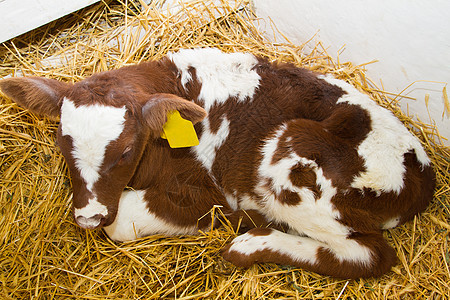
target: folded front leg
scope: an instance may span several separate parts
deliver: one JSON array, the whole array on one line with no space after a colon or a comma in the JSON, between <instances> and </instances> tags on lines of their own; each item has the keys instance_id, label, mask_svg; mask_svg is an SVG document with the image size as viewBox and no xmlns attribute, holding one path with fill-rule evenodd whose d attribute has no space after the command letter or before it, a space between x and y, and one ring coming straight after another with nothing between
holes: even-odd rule
<instances>
[{"instance_id":1,"label":"folded front leg","mask_svg":"<svg viewBox=\"0 0 450 300\"><path fill-rule=\"evenodd\" d=\"M380 233L360 234L355 233L346 238L337 238L329 243L319 241L306 237L287 234L270 228L256 228L234 239L222 252L223 257L237 266L248 267L257 262L270 262L298 267L322 274L342 278L357 278L379 276L388 271L396 263L396 256L394 251L383 238Z\"/></svg>"}]
</instances>

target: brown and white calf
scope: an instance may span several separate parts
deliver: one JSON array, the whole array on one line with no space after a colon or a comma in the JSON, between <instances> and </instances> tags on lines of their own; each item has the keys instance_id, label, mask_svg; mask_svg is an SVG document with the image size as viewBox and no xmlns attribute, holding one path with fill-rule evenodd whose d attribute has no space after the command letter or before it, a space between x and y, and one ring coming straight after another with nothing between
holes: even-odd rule
<instances>
[{"instance_id":1,"label":"brown and white calf","mask_svg":"<svg viewBox=\"0 0 450 300\"><path fill-rule=\"evenodd\" d=\"M285 228L287 232L267 227L254 228L233 240L223 251L223 257L238 266L248 267L256 262L272 262L300 267L320 273L345 278L377 276L387 272L396 261L395 252L382 237L382 229L392 228L410 219L425 208L433 196L434 176L429 160L419 141L388 111L378 106L366 96L345 82L286 64L273 63L246 53L225 54L216 49L194 49L171 53L165 58L94 75L78 83L70 84L42 78L13 78L0 81L1 90L19 104L36 112L60 118L57 140L71 172L73 191L73 214L79 226L90 229L102 227L113 240L126 241L153 234L194 234L210 226L211 218L202 218L216 205L222 206L225 213L244 210L263 216L266 221ZM195 125L200 145L187 148L170 148L168 142L160 136L168 114L176 110Z\"/></svg>"}]
</instances>

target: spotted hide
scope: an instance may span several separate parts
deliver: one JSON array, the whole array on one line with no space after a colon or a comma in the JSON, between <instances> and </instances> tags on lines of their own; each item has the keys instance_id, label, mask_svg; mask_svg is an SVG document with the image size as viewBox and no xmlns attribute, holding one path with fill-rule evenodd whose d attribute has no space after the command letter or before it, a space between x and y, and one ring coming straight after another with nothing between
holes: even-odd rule
<instances>
[{"instance_id":1,"label":"spotted hide","mask_svg":"<svg viewBox=\"0 0 450 300\"><path fill-rule=\"evenodd\" d=\"M217 204L235 222L240 216L252 216L261 227L253 228L233 240L222 252L223 257L237 266L248 267L255 263L271 262L299 267L323 274L345 278L378 276L390 270L396 261L395 250L382 238L382 230L402 224L426 208L433 195L434 175L428 158L419 141L389 112L345 82L284 63L273 63L247 53L226 54L216 49L180 50L162 59L97 74L74 84L36 77L4 79L0 83L1 90L19 104L35 112L60 118L57 141L69 167L73 186L73 213L76 224L87 229L103 228L113 240L126 241L158 233L170 235L193 234L212 225L211 218L204 217ZM172 149L161 135L168 113L178 110L183 118L193 123L199 139L199 146ZM244 226L252 222L244 220Z\"/></svg>"}]
</instances>

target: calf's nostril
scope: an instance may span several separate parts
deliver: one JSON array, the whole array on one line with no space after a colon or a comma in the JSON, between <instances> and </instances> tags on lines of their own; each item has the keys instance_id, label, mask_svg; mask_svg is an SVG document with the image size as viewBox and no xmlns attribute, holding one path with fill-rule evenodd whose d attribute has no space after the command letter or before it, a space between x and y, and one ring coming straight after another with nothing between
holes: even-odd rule
<instances>
[{"instance_id":1,"label":"calf's nostril","mask_svg":"<svg viewBox=\"0 0 450 300\"><path fill-rule=\"evenodd\" d=\"M88 229L94 229L100 226L104 222L105 218L106 217L101 214L97 214L93 216L88 218L87 218L83 216L79 216L75 219L78 225L83 228Z\"/></svg>"}]
</instances>

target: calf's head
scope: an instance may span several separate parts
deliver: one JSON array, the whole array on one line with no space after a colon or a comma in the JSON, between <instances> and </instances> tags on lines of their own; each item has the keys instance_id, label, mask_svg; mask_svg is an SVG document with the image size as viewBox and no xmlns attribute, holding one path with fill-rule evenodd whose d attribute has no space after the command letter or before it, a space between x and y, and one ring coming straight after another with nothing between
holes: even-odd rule
<instances>
[{"instance_id":1,"label":"calf's head","mask_svg":"<svg viewBox=\"0 0 450 300\"><path fill-rule=\"evenodd\" d=\"M9 97L19 104L37 113L60 119L57 135L57 142L67 162L71 175L73 190L73 212L76 223L83 228L91 229L109 225L114 221L117 211L119 200L123 191L135 173L144 152L151 152L149 139L159 139L168 112L178 110L183 117L194 123L201 121L206 115L205 111L194 103L171 94L143 92L136 84L128 83L119 76L104 72L75 84L69 84L50 79L31 77L5 79L0 81L0 89ZM149 170L154 173L160 170Z\"/></svg>"}]
</instances>

